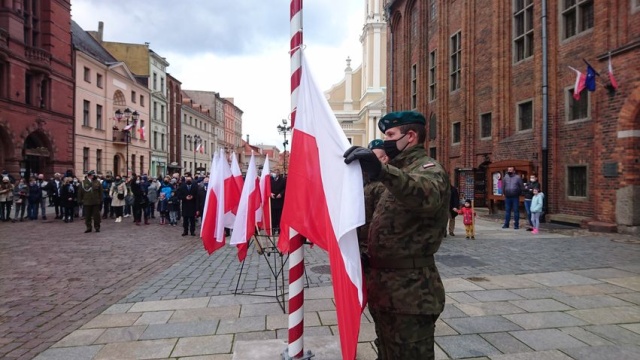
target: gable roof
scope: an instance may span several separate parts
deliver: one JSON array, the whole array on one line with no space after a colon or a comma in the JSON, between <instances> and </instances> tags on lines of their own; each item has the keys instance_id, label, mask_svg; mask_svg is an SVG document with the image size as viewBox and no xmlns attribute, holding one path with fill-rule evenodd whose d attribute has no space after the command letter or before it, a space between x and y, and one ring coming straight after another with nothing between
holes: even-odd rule
<instances>
[{"instance_id":1,"label":"gable roof","mask_svg":"<svg viewBox=\"0 0 640 360\"><path fill-rule=\"evenodd\" d=\"M108 65L119 61L111 55L97 40L86 31L81 28L73 19L71 22L72 42L75 49L91 56L101 62Z\"/></svg>"}]
</instances>

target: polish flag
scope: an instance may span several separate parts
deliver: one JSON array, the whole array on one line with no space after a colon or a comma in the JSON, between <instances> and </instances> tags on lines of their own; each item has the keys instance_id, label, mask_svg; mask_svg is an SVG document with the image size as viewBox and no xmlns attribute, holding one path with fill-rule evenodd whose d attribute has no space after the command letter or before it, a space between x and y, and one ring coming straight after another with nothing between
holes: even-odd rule
<instances>
[{"instance_id":1,"label":"polish flag","mask_svg":"<svg viewBox=\"0 0 640 360\"><path fill-rule=\"evenodd\" d=\"M128 131L132 129L135 125L135 123L131 122L133 123L130 123L123 128L123 130Z\"/></svg>"},{"instance_id":2,"label":"polish flag","mask_svg":"<svg viewBox=\"0 0 640 360\"><path fill-rule=\"evenodd\" d=\"M261 206L256 212L256 219L259 228L265 230L266 235L270 236L272 235L271 222L270 197L271 191L271 182L269 158L267 154L260 178Z\"/></svg>"},{"instance_id":3,"label":"polish flag","mask_svg":"<svg viewBox=\"0 0 640 360\"><path fill-rule=\"evenodd\" d=\"M201 227L201 237L206 250L210 254L224 246L225 242L224 225L224 217L226 212L225 205L225 170L223 149L220 155L214 155L211 165L211 175L206 196ZM227 176L231 177L230 170Z\"/></svg>"},{"instance_id":4,"label":"polish flag","mask_svg":"<svg viewBox=\"0 0 640 360\"><path fill-rule=\"evenodd\" d=\"M237 197L239 201L242 190L244 186L244 182L240 168L238 162L237 157L234 151L231 158L231 170L232 176L237 188ZM237 213L237 204L233 211L233 215Z\"/></svg>"},{"instance_id":5,"label":"polish flag","mask_svg":"<svg viewBox=\"0 0 640 360\"><path fill-rule=\"evenodd\" d=\"M323 93L310 75L304 52L301 61L302 74L298 94L298 105L293 130L287 188L281 223L282 232L278 241L278 248L283 252L288 252L291 237L300 234L329 252L342 354L342 359L355 359L357 343L364 300L364 286L356 230L365 220L362 171L358 164L345 165L343 155L350 145Z\"/></svg>"},{"instance_id":6,"label":"polish flag","mask_svg":"<svg viewBox=\"0 0 640 360\"><path fill-rule=\"evenodd\" d=\"M236 173L235 175L232 168L226 160L225 156L221 154L219 161L222 165L224 173L225 210L224 221L225 227L232 229L239 204L243 185L243 181L237 161L235 161ZM236 159L235 152L231 158Z\"/></svg>"},{"instance_id":7,"label":"polish flag","mask_svg":"<svg viewBox=\"0 0 640 360\"><path fill-rule=\"evenodd\" d=\"M256 212L260 207L260 193L259 180L256 168L254 155L252 154L249 163L242 193L240 198L240 202L236 216L230 241L230 245L237 245L238 249L238 257L239 261L243 261L247 254L248 242L255 233L256 221Z\"/></svg>"},{"instance_id":8,"label":"polish flag","mask_svg":"<svg viewBox=\"0 0 640 360\"><path fill-rule=\"evenodd\" d=\"M574 89L573 98L577 101L581 100L580 99L580 93L585 89L586 85L586 75L581 72L573 67L568 67L575 72L576 72L576 80L574 85Z\"/></svg>"},{"instance_id":9,"label":"polish flag","mask_svg":"<svg viewBox=\"0 0 640 360\"><path fill-rule=\"evenodd\" d=\"M611 59L611 57L609 53L608 66L608 71L611 88L612 88L615 90L619 89L618 88L618 84L614 76Z\"/></svg>"},{"instance_id":10,"label":"polish flag","mask_svg":"<svg viewBox=\"0 0 640 360\"><path fill-rule=\"evenodd\" d=\"M196 147L195 151L201 153L201 154L204 153L203 149L203 145L199 143L198 143Z\"/></svg>"},{"instance_id":11,"label":"polish flag","mask_svg":"<svg viewBox=\"0 0 640 360\"><path fill-rule=\"evenodd\" d=\"M145 128L143 125L142 127L138 129L139 135L140 135L140 139L143 140L145 139Z\"/></svg>"}]
</instances>

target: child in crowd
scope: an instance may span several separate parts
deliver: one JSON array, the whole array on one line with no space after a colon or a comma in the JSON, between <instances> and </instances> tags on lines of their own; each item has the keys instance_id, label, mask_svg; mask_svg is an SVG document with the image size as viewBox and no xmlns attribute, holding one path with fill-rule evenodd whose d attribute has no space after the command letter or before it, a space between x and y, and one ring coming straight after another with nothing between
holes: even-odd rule
<instances>
[{"instance_id":1,"label":"child in crowd","mask_svg":"<svg viewBox=\"0 0 640 360\"><path fill-rule=\"evenodd\" d=\"M176 226L178 217L179 207L179 202L176 196L176 191L172 190L170 196L168 200L168 207L170 223L172 226Z\"/></svg>"},{"instance_id":2,"label":"child in crowd","mask_svg":"<svg viewBox=\"0 0 640 360\"><path fill-rule=\"evenodd\" d=\"M471 206L471 200L465 200L464 205L458 212L459 214L463 215L463 223L465 227L466 239L475 239L474 224L474 218L476 215Z\"/></svg>"},{"instance_id":3,"label":"child in crowd","mask_svg":"<svg viewBox=\"0 0 640 360\"><path fill-rule=\"evenodd\" d=\"M157 209L160 214L160 223L161 225L165 225L169 214L168 207L168 198L167 200L166 195L164 192L160 192L160 195L157 204Z\"/></svg>"},{"instance_id":4,"label":"child in crowd","mask_svg":"<svg viewBox=\"0 0 640 360\"><path fill-rule=\"evenodd\" d=\"M532 234L538 234L539 230L539 220L542 212L544 195L538 188L534 188L533 191L534 196L533 196L531 205L530 209L531 213L531 219L533 226Z\"/></svg>"}]
</instances>

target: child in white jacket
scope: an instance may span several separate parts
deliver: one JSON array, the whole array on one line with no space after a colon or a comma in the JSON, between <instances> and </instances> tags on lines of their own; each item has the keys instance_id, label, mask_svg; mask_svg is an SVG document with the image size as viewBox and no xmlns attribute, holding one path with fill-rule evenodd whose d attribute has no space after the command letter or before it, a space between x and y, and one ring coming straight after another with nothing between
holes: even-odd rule
<instances>
[{"instance_id":1,"label":"child in white jacket","mask_svg":"<svg viewBox=\"0 0 640 360\"><path fill-rule=\"evenodd\" d=\"M531 219L533 226L532 234L538 234L539 230L539 219L542 212L544 195L539 189L535 188L533 190L534 197L533 195L531 206L530 208L531 214Z\"/></svg>"}]
</instances>

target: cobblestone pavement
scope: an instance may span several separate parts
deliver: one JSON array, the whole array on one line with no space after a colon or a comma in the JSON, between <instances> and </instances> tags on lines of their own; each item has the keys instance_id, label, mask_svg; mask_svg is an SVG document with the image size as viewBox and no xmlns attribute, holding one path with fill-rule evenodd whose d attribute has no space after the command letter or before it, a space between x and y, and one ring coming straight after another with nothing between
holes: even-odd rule
<instances>
[{"instance_id":1,"label":"cobblestone pavement","mask_svg":"<svg viewBox=\"0 0 640 360\"><path fill-rule=\"evenodd\" d=\"M166 335L141 335L155 324L189 321L179 312L185 301L199 303L206 299L203 306L248 304L263 301L262 308L242 307L240 316L280 313L274 299L258 300L254 297L232 296L238 285L238 292L246 294L261 291L263 295L275 294L276 282L271 271L281 272L277 282L286 286L287 269L281 270L280 260L286 259L275 252L263 257L253 247L241 271L234 247L226 247L208 257L198 238L179 236L182 229L156 225L136 227L129 222L114 224L108 219L103 226L103 232L86 237L81 221L70 224L51 220L14 224L0 223L0 281L0 358L30 358L58 342L54 347L42 354L41 359L63 358L79 351L85 355L77 357L91 359L107 343L105 349L112 349L109 344L128 340L165 341ZM595 234L573 229L559 230L542 229L537 237L523 230L500 229L500 224L491 219L478 219L476 241L464 239L462 226L458 224L458 236L446 238L436 258L449 294L448 304L458 304L456 308L448 308L442 319L449 319L439 344L440 358L465 358L467 354L457 354L455 350L464 339L486 346L465 324L457 324L455 319L474 290L492 290L491 286L500 276L519 275L521 280L529 274L552 273L561 278L572 271L589 276L589 269L607 268L607 275L616 271L629 275L640 274L640 246L629 237L607 234ZM310 294L323 293L331 283L326 253L316 247L305 246L306 281ZM275 333L251 332L251 326L226 333L237 333L233 340L286 339L286 319L279 315ZM330 306L317 313L323 326L330 318L329 326L313 328L309 333L316 335L335 335L335 315L328 314ZM371 329L365 329L360 348L370 354ZM501 332L491 344L514 340ZM638 304L640 297L635 292L624 299ZM159 357L178 357L189 352L169 352ZM103 316L123 316L105 325ZM127 332L116 340L110 331ZM506 294L486 294L494 300ZM207 317L199 312L191 320ZM265 319L253 319L263 326ZM187 332L195 337L192 325ZM629 331L639 330L632 323ZM523 334L535 338L541 334ZM199 322L196 326L213 326ZM229 355L218 359L231 359ZM231 348L219 353L229 353Z\"/></svg>"}]
</instances>

